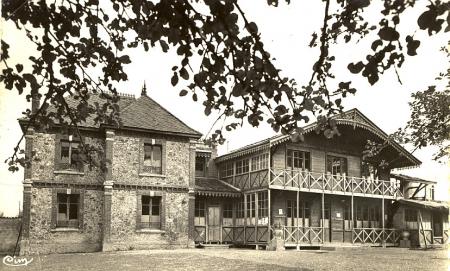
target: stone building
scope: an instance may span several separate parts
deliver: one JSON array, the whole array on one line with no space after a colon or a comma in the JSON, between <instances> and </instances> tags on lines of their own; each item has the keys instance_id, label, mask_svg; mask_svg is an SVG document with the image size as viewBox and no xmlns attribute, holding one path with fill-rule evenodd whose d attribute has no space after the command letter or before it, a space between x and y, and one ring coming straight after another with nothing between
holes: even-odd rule
<instances>
[{"instance_id":1,"label":"stone building","mask_svg":"<svg viewBox=\"0 0 450 271\"><path fill-rule=\"evenodd\" d=\"M393 162L390 168L365 168L361 157L364 144L369 139L386 139L387 135L355 108L335 117L341 135L329 140L314 132L317 123L305 127L304 142L293 142L290 136L279 135L244 147L218 157L216 150L199 142L201 134L189 127L144 93L138 98L122 95L119 102L122 124L121 128L95 123L92 118L79 125L81 138L75 134L62 134L57 124L45 133L30 128L26 132L26 154L33 157L31 165L25 169L22 230L20 246L22 254L80 252L179 247L191 247L197 244L224 243L270 247L276 228L282 231L282 243L284 247L320 246L333 243L374 244L399 244L400 232L410 230L412 245L446 243L448 236L448 208L444 203L435 202L430 187L435 186L432 182L400 175L391 175L391 169L419 166L420 161L394 141L379 155ZM96 146L100 149L98 160L106 161L106 168L91 167L81 162L81 144ZM22 118L19 122L23 130L27 127L27 120ZM90 101L102 102L94 94ZM429 191L420 199L420 191Z\"/></svg>"}]
</instances>

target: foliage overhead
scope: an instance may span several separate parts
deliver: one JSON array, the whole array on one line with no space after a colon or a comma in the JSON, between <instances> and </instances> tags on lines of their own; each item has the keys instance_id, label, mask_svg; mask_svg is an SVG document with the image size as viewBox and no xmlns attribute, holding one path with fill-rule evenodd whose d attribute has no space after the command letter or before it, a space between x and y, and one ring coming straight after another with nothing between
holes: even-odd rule
<instances>
[{"instance_id":1,"label":"foliage overhead","mask_svg":"<svg viewBox=\"0 0 450 271\"><path fill-rule=\"evenodd\" d=\"M179 89L181 97L190 95L195 102L204 97L203 104L205 114L217 113L220 118L231 120L213 132L210 139L221 143L225 140L221 131L235 129L246 121L255 127L266 120L276 132L301 134L300 124L309 122L309 116L317 116L319 123L319 129L329 138L338 132L329 121L328 117L342 111L342 99L356 91L349 80L340 80L336 83L331 69L336 57L330 53L331 44L355 42L367 37L372 32L377 34L364 60L348 64L348 69L351 73L363 75L370 84L375 84L386 70L400 68L408 56L415 56L422 42L414 38L414 33L399 33L398 27L402 13L414 7L416 0L385 0L381 12L382 18L376 25L370 25L361 14L372 5L370 0L323 0L323 23L317 34L313 33L309 46L318 48L320 54L312 69L310 80L306 85L299 86L294 79L284 76L265 47L258 26L247 17L237 0L163 0L159 1L123 0L100 1L96 0L16 1L4 0L2 10L3 19L14 23L36 47L38 54L27 57L32 64L30 69L23 63L8 63L9 52L15 48L5 41L1 43L2 53L1 60L5 66L0 76L0 81L9 89L25 95L28 101L33 97L42 97L40 107L35 113L28 110L24 113L33 124L45 128L57 123L65 129L74 129L78 133L77 124L94 114L96 122L120 125L117 89L121 82L129 78L123 67L133 61L126 52L138 48L148 51L176 52L180 60L171 70L171 84L175 87L179 86L181 80L187 81L187 88ZM431 2L417 19L417 28L432 35L450 30L450 3L436 0ZM18 144L13 155L8 161L14 171L16 163L26 163L17 155L19 151ZM88 102L93 93L99 94L105 101L103 105ZM71 108L66 101L69 96L78 101L76 108ZM280 3L276 0L267 0L268 5L276 6ZM83 143L88 153L95 151ZM418 103L426 102L418 97Z\"/></svg>"}]
</instances>

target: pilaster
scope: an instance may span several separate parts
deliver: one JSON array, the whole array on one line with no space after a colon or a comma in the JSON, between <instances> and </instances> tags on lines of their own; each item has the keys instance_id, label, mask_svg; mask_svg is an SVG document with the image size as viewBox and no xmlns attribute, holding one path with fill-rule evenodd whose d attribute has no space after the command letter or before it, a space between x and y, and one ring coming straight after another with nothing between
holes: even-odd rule
<instances>
[{"instance_id":1,"label":"pilaster","mask_svg":"<svg viewBox=\"0 0 450 271\"><path fill-rule=\"evenodd\" d=\"M113 159L113 146L115 133L111 129L106 131L105 155L106 163L107 163L105 175L105 181L103 185L104 194L103 199L103 218L102 241L102 251L108 250L108 243L110 242L111 220L112 199L113 187L112 173Z\"/></svg>"}]
</instances>

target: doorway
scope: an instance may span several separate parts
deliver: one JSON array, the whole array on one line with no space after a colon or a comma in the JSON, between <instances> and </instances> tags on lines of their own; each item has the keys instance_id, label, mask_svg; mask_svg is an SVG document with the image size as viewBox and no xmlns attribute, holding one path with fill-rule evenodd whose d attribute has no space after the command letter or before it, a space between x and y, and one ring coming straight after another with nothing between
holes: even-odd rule
<instances>
[{"instance_id":1,"label":"doorway","mask_svg":"<svg viewBox=\"0 0 450 271\"><path fill-rule=\"evenodd\" d=\"M208 241L211 243L218 243L221 241L220 234L221 230L220 223L220 207L218 206L209 206L208 209Z\"/></svg>"}]
</instances>

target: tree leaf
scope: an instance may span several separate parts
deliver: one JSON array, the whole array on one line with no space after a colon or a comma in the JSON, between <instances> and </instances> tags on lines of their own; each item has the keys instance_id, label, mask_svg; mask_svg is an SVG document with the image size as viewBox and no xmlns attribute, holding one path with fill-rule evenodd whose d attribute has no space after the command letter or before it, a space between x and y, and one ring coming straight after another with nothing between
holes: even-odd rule
<instances>
[{"instance_id":1,"label":"tree leaf","mask_svg":"<svg viewBox=\"0 0 450 271\"><path fill-rule=\"evenodd\" d=\"M354 64L355 63L350 63L347 68L349 69L349 71L355 74L359 73L364 68L364 64L360 61L358 63Z\"/></svg>"},{"instance_id":2,"label":"tree leaf","mask_svg":"<svg viewBox=\"0 0 450 271\"><path fill-rule=\"evenodd\" d=\"M171 82L172 86L176 86L178 82L178 78L179 79L177 74L175 71L171 79Z\"/></svg>"},{"instance_id":3,"label":"tree leaf","mask_svg":"<svg viewBox=\"0 0 450 271\"><path fill-rule=\"evenodd\" d=\"M182 67L179 72L180 76L185 80L188 80L189 78L189 74L185 68L183 67Z\"/></svg>"},{"instance_id":4,"label":"tree leaf","mask_svg":"<svg viewBox=\"0 0 450 271\"><path fill-rule=\"evenodd\" d=\"M162 47L163 52L166 52L164 53L168 52L169 48L168 44L164 40L160 39L159 41L160 43L161 49Z\"/></svg>"},{"instance_id":5,"label":"tree leaf","mask_svg":"<svg viewBox=\"0 0 450 271\"><path fill-rule=\"evenodd\" d=\"M188 91L184 89L180 91L179 96L186 96L188 93Z\"/></svg>"},{"instance_id":6,"label":"tree leaf","mask_svg":"<svg viewBox=\"0 0 450 271\"><path fill-rule=\"evenodd\" d=\"M400 36L399 34L394 28L390 27L385 27L381 29L380 30L378 33L379 37L384 40L389 41L393 41L398 40Z\"/></svg>"}]
</instances>

